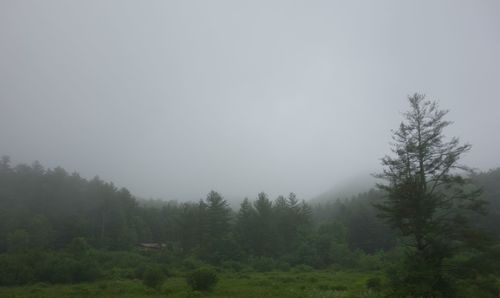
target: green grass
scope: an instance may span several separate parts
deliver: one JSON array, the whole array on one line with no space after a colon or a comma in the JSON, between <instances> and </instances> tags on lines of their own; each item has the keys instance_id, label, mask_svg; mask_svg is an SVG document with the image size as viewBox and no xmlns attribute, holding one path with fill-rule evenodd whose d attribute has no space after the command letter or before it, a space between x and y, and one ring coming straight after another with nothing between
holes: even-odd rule
<instances>
[{"instance_id":1,"label":"green grass","mask_svg":"<svg viewBox=\"0 0 500 298\"><path fill-rule=\"evenodd\" d=\"M251 297L263 298L268 297L295 297L299 298L314 297L381 297L365 288L367 278L380 275L376 273L340 272L316 271L314 272L279 272L257 273L219 273L219 282L212 292L196 292L191 290L182 276L170 277L159 290L147 288L138 280L119 280L99 281L94 283L67 285L55 285L37 284L20 287L0 287L0 297L14 297L18 298L27 297L33 298L38 297L236 297L240 298Z\"/></svg>"}]
</instances>

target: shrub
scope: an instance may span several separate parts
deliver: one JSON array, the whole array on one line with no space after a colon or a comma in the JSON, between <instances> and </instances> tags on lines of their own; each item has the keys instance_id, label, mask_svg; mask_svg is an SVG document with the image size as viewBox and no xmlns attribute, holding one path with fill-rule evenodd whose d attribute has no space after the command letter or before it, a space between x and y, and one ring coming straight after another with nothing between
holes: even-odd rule
<instances>
[{"instance_id":1,"label":"shrub","mask_svg":"<svg viewBox=\"0 0 500 298\"><path fill-rule=\"evenodd\" d=\"M143 276L142 280L144 284L145 285L149 287L157 289L161 287L161 286L164 282L166 277L161 269L157 267L153 267L145 270Z\"/></svg>"},{"instance_id":2,"label":"shrub","mask_svg":"<svg viewBox=\"0 0 500 298\"><path fill-rule=\"evenodd\" d=\"M52 255L48 255L45 259L40 262L36 268L36 274L38 279L43 282L54 283L69 283L73 282L73 276L78 270L78 262L75 260L66 256L58 254L54 254Z\"/></svg>"},{"instance_id":3,"label":"shrub","mask_svg":"<svg viewBox=\"0 0 500 298\"><path fill-rule=\"evenodd\" d=\"M495 276L489 275L491 276L476 276L475 278L471 279L462 280L458 281L458 285L459 293L458 297L463 298L473 297L492 298L500 296L500 287L498 282Z\"/></svg>"},{"instance_id":4,"label":"shrub","mask_svg":"<svg viewBox=\"0 0 500 298\"><path fill-rule=\"evenodd\" d=\"M53 253L44 256L40 261L36 263L35 270L36 277L38 281L53 283L66 283L87 282L94 281L101 276L101 271L96 261L88 257L77 260L66 254L58 253Z\"/></svg>"},{"instance_id":5,"label":"shrub","mask_svg":"<svg viewBox=\"0 0 500 298\"><path fill-rule=\"evenodd\" d=\"M369 255L371 254L360 253L358 257L357 264L358 268L365 271L378 270L379 270L384 267L382 261L382 254L380 253Z\"/></svg>"},{"instance_id":6,"label":"shrub","mask_svg":"<svg viewBox=\"0 0 500 298\"><path fill-rule=\"evenodd\" d=\"M379 291L381 288L381 279L377 277L372 277L374 278L369 278L366 282L366 286L367 288L375 291Z\"/></svg>"},{"instance_id":7,"label":"shrub","mask_svg":"<svg viewBox=\"0 0 500 298\"><path fill-rule=\"evenodd\" d=\"M188 274L186 278L187 283L193 290L202 291L207 291L212 289L216 284L218 280L216 273L212 269L208 268L201 268Z\"/></svg>"},{"instance_id":8,"label":"shrub","mask_svg":"<svg viewBox=\"0 0 500 298\"><path fill-rule=\"evenodd\" d=\"M101 275L101 273L97 263L95 261L87 259L88 260L81 260L76 263L72 273L73 282L89 282L97 280Z\"/></svg>"},{"instance_id":9,"label":"shrub","mask_svg":"<svg viewBox=\"0 0 500 298\"><path fill-rule=\"evenodd\" d=\"M166 278L168 278L174 275L172 271L166 266L162 266L161 269Z\"/></svg>"},{"instance_id":10,"label":"shrub","mask_svg":"<svg viewBox=\"0 0 500 298\"><path fill-rule=\"evenodd\" d=\"M138 279L142 279L144 275L145 272L149 267L144 264L142 264L134 268L134 273L133 271L134 278Z\"/></svg>"},{"instance_id":11,"label":"shrub","mask_svg":"<svg viewBox=\"0 0 500 298\"><path fill-rule=\"evenodd\" d=\"M22 285L31 282L34 278L34 274L33 269L20 258L16 256L5 254L7 255L0 255L0 286L5 286Z\"/></svg>"},{"instance_id":12,"label":"shrub","mask_svg":"<svg viewBox=\"0 0 500 298\"><path fill-rule=\"evenodd\" d=\"M289 263L282 260L281 260L276 263L276 268L281 271L285 271L284 272L290 271L291 267Z\"/></svg>"},{"instance_id":13,"label":"shrub","mask_svg":"<svg viewBox=\"0 0 500 298\"><path fill-rule=\"evenodd\" d=\"M273 259L265 257L258 257L253 259L252 258L251 264L252 262L252 266L256 271L261 272L265 272L272 271L275 267L275 263Z\"/></svg>"},{"instance_id":14,"label":"shrub","mask_svg":"<svg viewBox=\"0 0 500 298\"><path fill-rule=\"evenodd\" d=\"M182 265L185 269L192 270L193 270L202 266L203 266L203 262L197 259L192 257L187 257L189 258L184 259L182 263Z\"/></svg>"}]
</instances>

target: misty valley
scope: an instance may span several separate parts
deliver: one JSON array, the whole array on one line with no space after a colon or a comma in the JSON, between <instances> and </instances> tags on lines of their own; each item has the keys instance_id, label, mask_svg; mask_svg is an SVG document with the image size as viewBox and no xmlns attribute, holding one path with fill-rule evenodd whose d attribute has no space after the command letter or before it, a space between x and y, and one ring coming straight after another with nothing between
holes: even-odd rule
<instances>
[{"instance_id":1,"label":"misty valley","mask_svg":"<svg viewBox=\"0 0 500 298\"><path fill-rule=\"evenodd\" d=\"M5 297L135 297L139 296L170 297L465 297L498 297L500 269L500 169L476 173L458 164L459 156L470 149L470 144L463 145L455 138L447 139L441 131L451 123L443 119L447 113L421 94L409 97L410 107L399 129L393 132L392 155L382 158L383 171L374 176L383 181L369 191L350 197L336 197L332 192L306 202L293 194L271 198L262 191L254 199L245 198L237 209L231 208L220 192L210 191L205 198L195 202L185 202L136 199L126 188L119 188L97 177L89 180L60 168L46 169L39 163L12 165L8 156L3 157L0 164L0 296Z\"/></svg>"},{"instance_id":2,"label":"misty valley","mask_svg":"<svg viewBox=\"0 0 500 298\"><path fill-rule=\"evenodd\" d=\"M382 199L381 191L373 190L348 198L304 202L292 195L270 199L262 192L254 199L245 199L238 210L230 210L220 194L211 191L203 201L185 203L136 200L129 192L97 178L86 180L61 168L45 169L39 164L11 166L5 158L0 165L0 285L0 297L190 297L194 296L233 297L385 297L382 293L389 281L384 272L390 269L395 275L404 252L395 235L377 216L372 204ZM463 297L496 297L493 288L485 288L500 272L499 246L488 245L482 250L475 250L452 257L447 265L463 267L461 286ZM473 175L474 183L483 187L485 197L490 203L490 213L477 221L479 227L499 238L500 205L499 194L500 170ZM211 291L193 291L185 278L202 269L218 278ZM477 272L490 272L478 279Z\"/></svg>"},{"instance_id":3,"label":"misty valley","mask_svg":"<svg viewBox=\"0 0 500 298\"><path fill-rule=\"evenodd\" d=\"M500 0L363 0L351 1L329 0L147 0L0 0L0 298L116 297L335 298L500 298L500 97Z\"/></svg>"}]
</instances>

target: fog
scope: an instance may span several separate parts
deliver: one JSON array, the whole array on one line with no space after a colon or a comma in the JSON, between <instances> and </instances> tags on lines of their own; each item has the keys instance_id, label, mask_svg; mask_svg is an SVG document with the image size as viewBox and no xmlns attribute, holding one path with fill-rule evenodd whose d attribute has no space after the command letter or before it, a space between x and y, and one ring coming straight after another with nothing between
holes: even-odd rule
<instances>
[{"instance_id":1,"label":"fog","mask_svg":"<svg viewBox=\"0 0 500 298\"><path fill-rule=\"evenodd\" d=\"M498 89L500 81L500 2L496 1L92 1L2 1L0 5L0 155L10 155L14 163L38 160L47 167L61 166L89 178L95 175L129 189L136 196L184 200L200 199L213 188L229 199L254 198L258 192L265 191L272 197L293 191L301 198L308 199L336 186L364 179L380 169L380 158L389 152L390 130L397 127L407 106L407 95L419 92L439 101L442 108L451 109L447 119L455 122L445 133L474 145L463 162L482 171L499 166L500 99Z\"/></svg>"}]
</instances>

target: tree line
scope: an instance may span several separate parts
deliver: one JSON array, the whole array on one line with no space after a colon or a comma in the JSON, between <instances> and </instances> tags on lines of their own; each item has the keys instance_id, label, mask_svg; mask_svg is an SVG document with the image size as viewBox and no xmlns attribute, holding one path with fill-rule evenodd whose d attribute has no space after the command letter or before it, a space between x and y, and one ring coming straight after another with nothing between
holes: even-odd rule
<instances>
[{"instance_id":1,"label":"tree line","mask_svg":"<svg viewBox=\"0 0 500 298\"><path fill-rule=\"evenodd\" d=\"M335 260L332 250L335 245L342 247L345 252L358 249L370 253L391 247L383 225L375 219L369 200L362 197L325 206L316 205L311 206L292 193L272 199L262 192L253 200L245 198L238 210L233 210L219 193L211 190L205 198L195 202L157 202L136 200L127 189L117 187L96 177L89 180L83 178L77 173L68 173L63 168L45 169L40 163L12 165L6 156L0 162L0 253L33 250L59 250L65 248L76 238L84 238L93 248L109 250L132 250L140 243L165 243L171 252L184 256L195 256L208 262L219 263L225 260L239 260L257 257L280 259L292 264L304 264L317 267L325 267ZM332 213L329 218L324 217L324 211ZM353 207L361 204L365 206Z\"/></svg>"},{"instance_id":2,"label":"tree line","mask_svg":"<svg viewBox=\"0 0 500 298\"><path fill-rule=\"evenodd\" d=\"M320 251L330 251L329 247L335 240L351 251L359 250L368 253L391 249L396 243L395 235L377 216L377 211L372 205L382 200L384 192L373 190L350 198L338 199L312 205L300 200L293 193L272 200L264 193L260 193L255 200L245 198L238 210L232 210L220 194L214 191L210 192L204 200L181 203L173 201L157 203L135 199L125 188L119 189L97 177L88 180L75 173L70 174L61 168L46 169L37 162L12 166L6 156L0 161L0 252L6 252L25 248L38 249L61 249L75 238L83 236L93 247L114 250L128 250L142 242L170 243L179 253L192 254L215 261L244 258L249 256L284 257L300 262L299 254L305 259L309 250L310 258L309 264L329 264L323 262L331 258ZM474 174L471 178L484 189L483 195L490 204L490 211L487 216L478 218L480 225L496 236L500 235L500 229L496 223L499 218L498 179L500 169L486 173Z\"/></svg>"}]
</instances>

